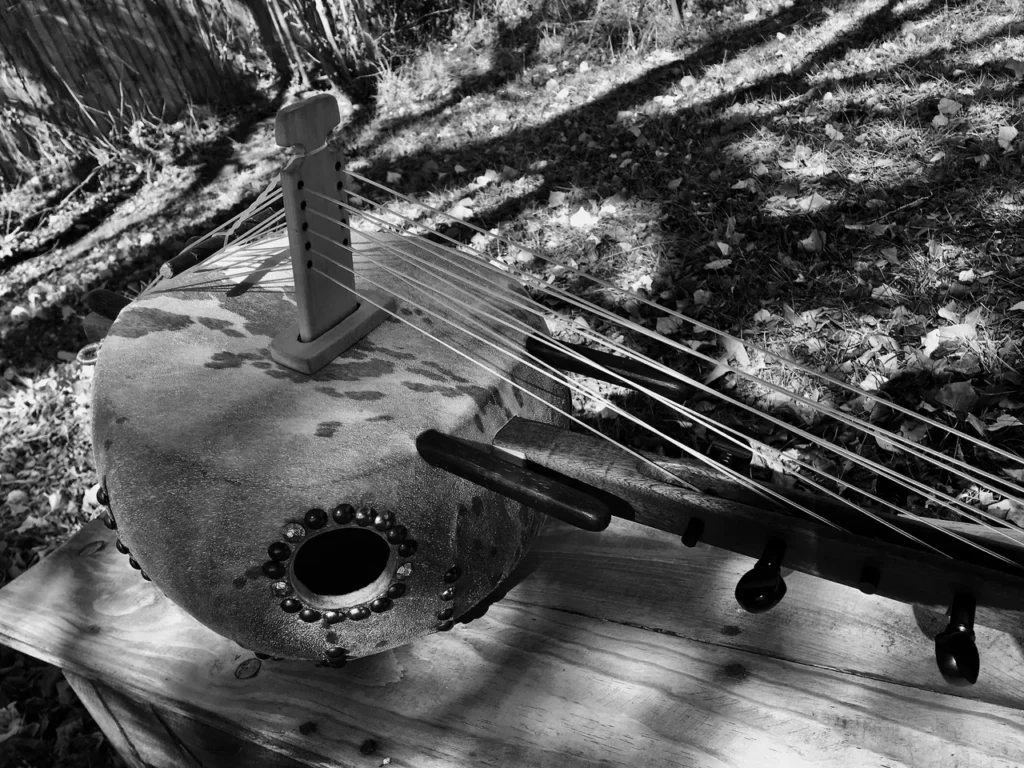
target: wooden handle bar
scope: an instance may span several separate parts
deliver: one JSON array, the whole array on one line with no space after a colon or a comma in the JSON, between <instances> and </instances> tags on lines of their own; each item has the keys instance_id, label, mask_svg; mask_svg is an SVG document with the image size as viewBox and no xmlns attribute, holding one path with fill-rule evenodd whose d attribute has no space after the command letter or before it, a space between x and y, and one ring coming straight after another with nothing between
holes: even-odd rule
<instances>
[{"instance_id":1,"label":"wooden handle bar","mask_svg":"<svg viewBox=\"0 0 1024 768\"><path fill-rule=\"evenodd\" d=\"M611 511L597 494L582 488L581 484L557 478L543 471L527 470L488 453L489 446L476 444L449 436L433 430L428 430L417 437L416 446L421 457L432 465L473 482L584 530L593 531L604 530L610 523Z\"/></svg>"},{"instance_id":2,"label":"wooden handle bar","mask_svg":"<svg viewBox=\"0 0 1024 768\"><path fill-rule=\"evenodd\" d=\"M999 568L945 556L889 540L850 533L774 510L676 487L652 478L642 462L601 439L514 417L494 438L494 447L526 457L526 468L538 466L606 492L624 503L611 507L614 515L681 536L693 518L702 522L701 542L759 559L768 542L776 538L785 542L784 566L845 585L864 588L869 573L871 591L899 601L946 611L957 594L972 594L978 603L978 623L1010 632L1021 632L1024 619L1024 572L1006 564Z\"/></svg>"}]
</instances>

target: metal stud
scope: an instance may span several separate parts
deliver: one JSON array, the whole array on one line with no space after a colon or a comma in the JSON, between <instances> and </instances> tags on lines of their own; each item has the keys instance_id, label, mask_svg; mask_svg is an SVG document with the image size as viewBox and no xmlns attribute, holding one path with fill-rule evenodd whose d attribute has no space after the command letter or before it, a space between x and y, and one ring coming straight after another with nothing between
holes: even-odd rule
<instances>
[{"instance_id":1,"label":"metal stud","mask_svg":"<svg viewBox=\"0 0 1024 768\"><path fill-rule=\"evenodd\" d=\"M113 530L117 530L117 524L115 519L112 513L108 510L102 517L103 523L108 529Z\"/></svg>"},{"instance_id":2,"label":"metal stud","mask_svg":"<svg viewBox=\"0 0 1024 768\"><path fill-rule=\"evenodd\" d=\"M370 609L376 613L381 613L390 609L393 604L391 599L387 597L380 597L370 602Z\"/></svg>"},{"instance_id":3,"label":"metal stud","mask_svg":"<svg viewBox=\"0 0 1024 768\"><path fill-rule=\"evenodd\" d=\"M343 612L334 610L328 610L323 612L322 618L326 624L330 625L341 622L345 619L345 615Z\"/></svg>"},{"instance_id":4,"label":"metal stud","mask_svg":"<svg viewBox=\"0 0 1024 768\"><path fill-rule=\"evenodd\" d=\"M448 620L452 618L454 613L454 607L449 606L438 612L437 617L439 621L444 621Z\"/></svg>"},{"instance_id":5,"label":"metal stud","mask_svg":"<svg viewBox=\"0 0 1024 768\"><path fill-rule=\"evenodd\" d=\"M398 544L404 541L408 532L406 526L398 525L388 530L386 534L387 541L392 544Z\"/></svg>"},{"instance_id":6,"label":"metal stud","mask_svg":"<svg viewBox=\"0 0 1024 768\"><path fill-rule=\"evenodd\" d=\"M407 593L407 585L403 583L394 583L388 587L386 594L389 598L396 599L401 597Z\"/></svg>"},{"instance_id":7,"label":"metal stud","mask_svg":"<svg viewBox=\"0 0 1024 768\"><path fill-rule=\"evenodd\" d=\"M259 652L254 652L255 658L262 660L271 660L271 655Z\"/></svg>"},{"instance_id":8,"label":"metal stud","mask_svg":"<svg viewBox=\"0 0 1024 768\"><path fill-rule=\"evenodd\" d=\"M444 582L450 584L456 582L462 575L461 569L458 565L454 565L443 575Z\"/></svg>"},{"instance_id":9,"label":"metal stud","mask_svg":"<svg viewBox=\"0 0 1024 768\"><path fill-rule=\"evenodd\" d=\"M321 613L319 611L309 608L305 608L300 611L299 616L301 620L309 623L319 621L321 617Z\"/></svg>"},{"instance_id":10,"label":"metal stud","mask_svg":"<svg viewBox=\"0 0 1024 768\"><path fill-rule=\"evenodd\" d=\"M335 523L343 525L349 523L353 520L355 513L355 509L349 504L342 503L336 506L331 513Z\"/></svg>"},{"instance_id":11,"label":"metal stud","mask_svg":"<svg viewBox=\"0 0 1024 768\"><path fill-rule=\"evenodd\" d=\"M114 545L119 553L126 555L131 554L129 549L119 538Z\"/></svg>"},{"instance_id":12,"label":"metal stud","mask_svg":"<svg viewBox=\"0 0 1024 768\"><path fill-rule=\"evenodd\" d=\"M437 626L437 630L443 632L449 631L453 628L454 624L453 620L450 619L445 621L440 622Z\"/></svg>"},{"instance_id":13,"label":"metal stud","mask_svg":"<svg viewBox=\"0 0 1024 768\"><path fill-rule=\"evenodd\" d=\"M277 581L270 585L272 592L275 596L282 597L287 597L293 593L293 589L290 583L286 581Z\"/></svg>"},{"instance_id":14,"label":"metal stud","mask_svg":"<svg viewBox=\"0 0 1024 768\"><path fill-rule=\"evenodd\" d=\"M137 570L141 570L141 566L133 557L129 557L128 563L132 568Z\"/></svg>"},{"instance_id":15,"label":"metal stud","mask_svg":"<svg viewBox=\"0 0 1024 768\"><path fill-rule=\"evenodd\" d=\"M350 608L347 612L347 617L353 621L360 621L368 618L371 614L370 610L366 605L361 605Z\"/></svg>"},{"instance_id":16,"label":"metal stud","mask_svg":"<svg viewBox=\"0 0 1024 768\"><path fill-rule=\"evenodd\" d=\"M354 517L356 523L361 526L368 526L372 524L376 515L375 510L371 507L364 506L356 510Z\"/></svg>"},{"instance_id":17,"label":"metal stud","mask_svg":"<svg viewBox=\"0 0 1024 768\"><path fill-rule=\"evenodd\" d=\"M146 581L151 581L151 578L147 575L145 571L140 570L140 574L142 578Z\"/></svg>"},{"instance_id":18,"label":"metal stud","mask_svg":"<svg viewBox=\"0 0 1024 768\"><path fill-rule=\"evenodd\" d=\"M312 508L305 514L304 521L306 526L311 529L319 529L326 525L328 518L326 511L319 508Z\"/></svg>"},{"instance_id":19,"label":"metal stud","mask_svg":"<svg viewBox=\"0 0 1024 768\"><path fill-rule=\"evenodd\" d=\"M101 484L100 488L97 491L96 498L99 505L104 506L109 506L110 501L106 486L105 479Z\"/></svg>"},{"instance_id":20,"label":"metal stud","mask_svg":"<svg viewBox=\"0 0 1024 768\"><path fill-rule=\"evenodd\" d=\"M418 547L416 540L407 540L398 546L398 554L402 557L411 557L416 554Z\"/></svg>"},{"instance_id":21,"label":"metal stud","mask_svg":"<svg viewBox=\"0 0 1024 768\"><path fill-rule=\"evenodd\" d=\"M456 594L456 588L453 586L451 586L442 591L440 596L442 600L447 601L453 600Z\"/></svg>"},{"instance_id":22,"label":"metal stud","mask_svg":"<svg viewBox=\"0 0 1024 768\"><path fill-rule=\"evenodd\" d=\"M267 547L268 556L274 561L285 561L291 556L291 548L286 544L282 542L275 542Z\"/></svg>"},{"instance_id":23,"label":"metal stud","mask_svg":"<svg viewBox=\"0 0 1024 768\"><path fill-rule=\"evenodd\" d=\"M392 512L388 511L377 513L373 520L373 526L379 531L385 531L391 528L394 524L394 516Z\"/></svg>"},{"instance_id":24,"label":"metal stud","mask_svg":"<svg viewBox=\"0 0 1024 768\"><path fill-rule=\"evenodd\" d=\"M328 660L343 658L347 655L347 650L342 647L336 646L326 649L325 654Z\"/></svg>"},{"instance_id":25,"label":"metal stud","mask_svg":"<svg viewBox=\"0 0 1024 768\"><path fill-rule=\"evenodd\" d=\"M297 599L291 598L287 598L281 601L280 606L286 613L296 613L302 610L302 605Z\"/></svg>"},{"instance_id":26,"label":"metal stud","mask_svg":"<svg viewBox=\"0 0 1024 768\"><path fill-rule=\"evenodd\" d=\"M280 562L272 560L264 563L262 567L262 572L267 578L276 579L282 578L285 574L285 566Z\"/></svg>"}]
</instances>

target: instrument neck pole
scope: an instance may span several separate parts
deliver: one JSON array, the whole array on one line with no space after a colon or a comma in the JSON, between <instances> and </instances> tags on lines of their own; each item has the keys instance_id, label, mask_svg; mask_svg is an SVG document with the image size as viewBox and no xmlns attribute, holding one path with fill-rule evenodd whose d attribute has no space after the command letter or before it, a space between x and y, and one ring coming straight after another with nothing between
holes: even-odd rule
<instances>
[{"instance_id":1,"label":"instrument neck pole","mask_svg":"<svg viewBox=\"0 0 1024 768\"><path fill-rule=\"evenodd\" d=\"M345 160L343 152L327 145L328 134L340 123L340 113L336 99L328 94L320 94L282 109L277 116L275 130L277 144L286 147L299 147L300 151L281 172L281 183L297 304L297 322L279 333L270 344L271 355L278 363L301 373L313 374L335 359L387 318L395 306L394 298L380 291L364 290L356 293L353 250L345 186Z\"/></svg>"},{"instance_id":2,"label":"instrument neck pole","mask_svg":"<svg viewBox=\"0 0 1024 768\"><path fill-rule=\"evenodd\" d=\"M275 125L276 142L282 147L300 147L300 153L290 161L280 174L298 312L299 340L304 343L313 341L356 310L349 216L341 204L347 204L344 178L345 160L343 152L327 146L327 137L340 122L340 113L336 99L328 94L321 94L281 109Z\"/></svg>"}]
</instances>

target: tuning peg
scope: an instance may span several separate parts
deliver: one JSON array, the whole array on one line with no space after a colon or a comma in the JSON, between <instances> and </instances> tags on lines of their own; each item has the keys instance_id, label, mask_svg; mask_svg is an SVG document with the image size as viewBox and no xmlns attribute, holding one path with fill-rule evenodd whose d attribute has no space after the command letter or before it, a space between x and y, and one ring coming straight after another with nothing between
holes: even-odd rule
<instances>
[{"instance_id":1,"label":"tuning peg","mask_svg":"<svg viewBox=\"0 0 1024 768\"><path fill-rule=\"evenodd\" d=\"M735 589L736 598L741 607L752 613L764 612L776 606L786 594L787 587L780 573L780 565L785 552L785 543L773 538L768 543L761 558L753 568L741 577Z\"/></svg>"},{"instance_id":2,"label":"tuning peg","mask_svg":"<svg viewBox=\"0 0 1024 768\"><path fill-rule=\"evenodd\" d=\"M699 541L704 531L705 525L701 518L691 517L681 537L681 541L687 548L694 548Z\"/></svg>"},{"instance_id":3,"label":"tuning peg","mask_svg":"<svg viewBox=\"0 0 1024 768\"><path fill-rule=\"evenodd\" d=\"M973 629L976 605L974 596L966 594L959 594L954 597L950 610L950 621L946 628L935 637L936 660L941 673L948 682L955 684L974 684L977 680L980 669L980 660Z\"/></svg>"}]
</instances>

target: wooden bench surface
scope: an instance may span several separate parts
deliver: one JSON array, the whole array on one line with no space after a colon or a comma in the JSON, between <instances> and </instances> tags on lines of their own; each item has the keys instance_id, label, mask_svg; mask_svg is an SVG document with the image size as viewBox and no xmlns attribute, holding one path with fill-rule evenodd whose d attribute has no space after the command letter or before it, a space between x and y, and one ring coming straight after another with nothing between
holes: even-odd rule
<instances>
[{"instance_id":1,"label":"wooden bench surface","mask_svg":"<svg viewBox=\"0 0 1024 768\"><path fill-rule=\"evenodd\" d=\"M480 619L334 671L303 662L263 662L194 621L131 570L113 546L114 534L92 523L54 554L0 591L0 641L63 668L117 747L126 751L148 747L118 743L136 720L151 720L171 734L188 732L209 744L228 734L280 757L275 765L378 766L388 757L392 766L774 766L1007 766L1024 764L1024 659L1019 638L978 627L982 672L975 687L951 687L937 674L931 637L944 626L943 617L797 574L788 575L789 594L778 608L757 617L736 606L731 590L753 561L701 546L687 550L674 538L617 519L606 532L591 535L550 523L520 570L528 575ZM213 766L220 760L190 750L187 759L140 755L139 763ZM223 765L256 765L236 750ZM359 751L370 739L377 747L369 756Z\"/></svg>"}]
</instances>

